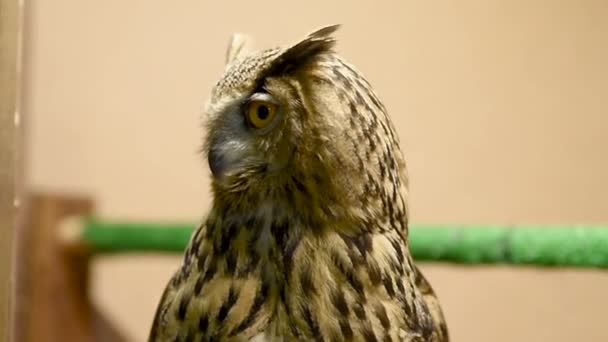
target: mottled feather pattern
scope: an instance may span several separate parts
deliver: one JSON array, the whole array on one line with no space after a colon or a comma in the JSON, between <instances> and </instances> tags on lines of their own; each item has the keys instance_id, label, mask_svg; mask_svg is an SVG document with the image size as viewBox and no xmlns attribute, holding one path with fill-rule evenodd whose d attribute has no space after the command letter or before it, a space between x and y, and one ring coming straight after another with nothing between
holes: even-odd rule
<instances>
[{"instance_id":1,"label":"mottled feather pattern","mask_svg":"<svg viewBox=\"0 0 608 342\"><path fill-rule=\"evenodd\" d=\"M213 175L213 204L203 224L193 235L181 266L167 286L159 304L150 335L150 341L448 341L448 333L438 301L430 285L414 264L408 248L407 172L396 131L384 106L361 73L334 52L336 25L311 33L303 40L287 47L264 50L231 59L224 75L213 90L208 108L206 152L217 148L231 165L220 175ZM272 130L259 133L243 126L241 108L245 100L257 91L269 94L281 105L281 114Z\"/></svg>"}]
</instances>

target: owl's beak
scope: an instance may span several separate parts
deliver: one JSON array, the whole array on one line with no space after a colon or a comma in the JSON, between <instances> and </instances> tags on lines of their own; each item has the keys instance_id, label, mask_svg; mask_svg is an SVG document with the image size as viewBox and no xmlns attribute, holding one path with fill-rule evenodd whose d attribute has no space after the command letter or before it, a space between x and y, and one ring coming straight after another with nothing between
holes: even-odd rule
<instances>
[{"instance_id":1,"label":"owl's beak","mask_svg":"<svg viewBox=\"0 0 608 342\"><path fill-rule=\"evenodd\" d=\"M220 151L216 150L218 149L211 148L209 151L208 156L208 161L210 169L212 173L215 177L220 177L226 166L226 164L225 159Z\"/></svg>"}]
</instances>

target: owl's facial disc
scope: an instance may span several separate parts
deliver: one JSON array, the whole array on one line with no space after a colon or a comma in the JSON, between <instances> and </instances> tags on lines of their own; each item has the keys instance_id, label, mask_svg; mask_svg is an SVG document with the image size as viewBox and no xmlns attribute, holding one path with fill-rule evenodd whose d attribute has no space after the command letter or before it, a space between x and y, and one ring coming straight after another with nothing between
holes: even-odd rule
<instances>
[{"instance_id":1,"label":"owl's facial disc","mask_svg":"<svg viewBox=\"0 0 608 342\"><path fill-rule=\"evenodd\" d=\"M277 144L276 135L272 133L280 120L282 109L280 103L270 94L266 92L257 92L243 99L235 102L224 110L217 116L217 120L210 133L210 137L208 153L208 161L211 172L216 179L222 181L226 175L235 175L241 172L251 173L253 169L275 170L277 166L274 157L275 144Z\"/></svg>"}]
</instances>

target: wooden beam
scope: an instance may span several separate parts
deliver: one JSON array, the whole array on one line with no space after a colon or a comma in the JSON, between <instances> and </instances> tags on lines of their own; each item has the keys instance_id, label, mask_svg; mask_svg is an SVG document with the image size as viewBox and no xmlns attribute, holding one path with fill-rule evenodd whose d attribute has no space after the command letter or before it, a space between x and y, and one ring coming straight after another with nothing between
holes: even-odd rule
<instances>
[{"instance_id":1,"label":"wooden beam","mask_svg":"<svg viewBox=\"0 0 608 342\"><path fill-rule=\"evenodd\" d=\"M16 178L21 172L20 137L19 121L20 55L22 19L21 2L17 0L0 0L0 271L0 342L14 341L14 332L15 266L15 254L16 224L18 217L16 205L19 201L19 194L17 189Z\"/></svg>"}]
</instances>

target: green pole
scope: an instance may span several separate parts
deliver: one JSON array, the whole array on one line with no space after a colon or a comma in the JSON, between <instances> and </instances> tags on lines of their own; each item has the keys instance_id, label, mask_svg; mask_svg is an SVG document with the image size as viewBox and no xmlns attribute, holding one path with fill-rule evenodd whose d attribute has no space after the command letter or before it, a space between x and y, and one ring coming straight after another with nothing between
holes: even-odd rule
<instances>
[{"instance_id":1,"label":"green pole","mask_svg":"<svg viewBox=\"0 0 608 342\"><path fill-rule=\"evenodd\" d=\"M547 266L608 268L608 226L572 225L553 225L549 226L529 225L506 226L502 225L421 225L411 225L410 232L410 248L415 259L421 261L445 262L465 264L503 264ZM196 225L189 223L115 222L96 219L87 219L83 225L82 240L97 254L124 253L181 253L185 248Z\"/></svg>"}]
</instances>

